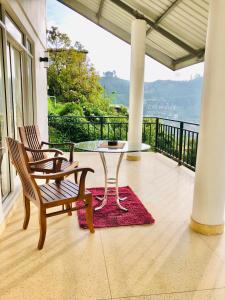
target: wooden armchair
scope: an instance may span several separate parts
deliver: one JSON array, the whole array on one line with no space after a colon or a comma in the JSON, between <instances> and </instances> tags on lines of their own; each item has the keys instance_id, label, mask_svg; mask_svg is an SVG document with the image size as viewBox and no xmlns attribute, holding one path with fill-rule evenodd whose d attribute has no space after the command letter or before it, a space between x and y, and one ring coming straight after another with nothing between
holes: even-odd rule
<instances>
[{"instance_id":1,"label":"wooden armchair","mask_svg":"<svg viewBox=\"0 0 225 300\"><path fill-rule=\"evenodd\" d=\"M39 213L40 235L38 245L38 249L42 249L44 244L46 233L47 224L46 220L49 217L65 213L71 215L73 211L84 208L86 209L86 217L88 226L91 233L94 233L93 220L92 195L90 192L85 189L85 179L88 172L95 172L89 168L76 168L69 171L59 172L52 174L44 174L46 175L31 173L30 165L33 163L29 163L27 154L23 144L11 138L6 138L8 148L12 162L16 169L20 177L22 183L25 212L25 216L23 225L23 229L27 229L30 217L30 203L31 201L38 207ZM81 172L80 181L79 185L69 180L65 180L64 177L77 172ZM51 183L38 185L34 179L51 179L56 180ZM47 212L48 208L60 206L61 209L56 211ZM82 205L72 207L72 203L77 201L82 200ZM58 160L57 156L54 160Z\"/></svg>"},{"instance_id":2,"label":"wooden armchair","mask_svg":"<svg viewBox=\"0 0 225 300\"><path fill-rule=\"evenodd\" d=\"M34 164L30 166L31 170L33 171L47 173L52 173L65 170L69 168L70 169L78 166L78 161L73 161L74 144L69 142L62 143L58 144L41 141L39 129L37 125L31 125L27 126L18 127L19 132L21 141L24 145L27 152L28 157L29 161L34 162ZM46 153L55 153L54 156L56 157L63 154L63 152L59 150L54 148L42 149L43 145L47 145L52 147L59 146L67 146L69 150L70 154L69 160L65 158L60 161L58 159L58 164L56 164L56 160L50 160L46 161L49 157Z\"/></svg>"}]
</instances>

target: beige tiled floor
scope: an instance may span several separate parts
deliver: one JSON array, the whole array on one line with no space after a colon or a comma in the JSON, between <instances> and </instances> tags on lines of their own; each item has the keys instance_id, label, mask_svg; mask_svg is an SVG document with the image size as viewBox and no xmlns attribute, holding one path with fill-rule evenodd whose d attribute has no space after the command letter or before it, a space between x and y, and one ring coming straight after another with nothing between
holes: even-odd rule
<instances>
[{"instance_id":1,"label":"beige tiled floor","mask_svg":"<svg viewBox=\"0 0 225 300\"><path fill-rule=\"evenodd\" d=\"M79 229L76 216L59 216L49 219L46 242L43 251L36 250L38 235L38 226L36 210L33 206L31 219L27 232L21 229L23 217L23 208L21 203L11 218L0 242L0 300L36 299L85 300L99 299L136 300L173 300L182 299L186 300L225 299L225 236L207 237L199 235L191 231L188 226L191 211L194 177L194 173L182 167L178 167L175 162L159 154L151 153L143 153L141 161L135 162L123 161L120 176L120 185L130 185L156 219L156 223L152 225L97 229L93 236L86 230ZM103 172L98 154L77 153L81 166L92 166L96 171L94 175L90 174L87 181L88 186L103 186ZM109 156L109 165L114 165L115 156Z\"/></svg>"}]
</instances>

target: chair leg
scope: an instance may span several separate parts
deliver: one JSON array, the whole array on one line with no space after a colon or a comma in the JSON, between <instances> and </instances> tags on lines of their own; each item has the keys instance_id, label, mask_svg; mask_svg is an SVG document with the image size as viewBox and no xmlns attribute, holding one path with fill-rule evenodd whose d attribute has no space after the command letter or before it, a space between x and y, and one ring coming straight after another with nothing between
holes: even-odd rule
<instances>
[{"instance_id":1,"label":"chair leg","mask_svg":"<svg viewBox=\"0 0 225 300\"><path fill-rule=\"evenodd\" d=\"M89 196L85 199L88 205L86 208L86 219L88 227L91 233L94 233L95 232L93 222L93 213L92 200L92 196Z\"/></svg>"},{"instance_id":2,"label":"chair leg","mask_svg":"<svg viewBox=\"0 0 225 300\"><path fill-rule=\"evenodd\" d=\"M46 219L46 210L41 208L39 212L39 220L40 232L38 246L38 248L40 251L43 247L45 241L46 233L47 224Z\"/></svg>"},{"instance_id":3,"label":"chair leg","mask_svg":"<svg viewBox=\"0 0 225 300\"><path fill-rule=\"evenodd\" d=\"M24 210L25 214L24 219L23 228L24 230L27 229L29 223L30 217L30 200L28 199L24 196L23 199L24 197Z\"/></svg>"},{"instance_id":4,"label":"chair leg","mask_svg":"<svg viewBox=\"0 0 225 300\"><path fill-rule=\"evenodd\" d=\"M71 205L73 204L66 204L66 209L71 209ZM72 211L68 212L68 216L72 216L72 212L70 212Z\"/></svg>"},{"instance_id":5,"label":"chair leg","mask_svg":"<svg viewBox=\"0 0 225 300\"><path fill-rule=\"evenodd\" d=\"M78 184L78 173L76 173L78 172L74 173L74 179L76 184Z\"/></svg>"}]
</instances>

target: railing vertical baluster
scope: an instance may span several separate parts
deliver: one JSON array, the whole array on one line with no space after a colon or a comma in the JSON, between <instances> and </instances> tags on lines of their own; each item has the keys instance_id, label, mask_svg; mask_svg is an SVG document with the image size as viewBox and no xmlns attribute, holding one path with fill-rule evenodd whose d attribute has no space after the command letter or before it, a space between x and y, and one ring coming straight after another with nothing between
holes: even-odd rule
<instances>
[{"instance_id":1,"label":"railing vertical baluster","mask_svg":"<svg viewBox=\"0 0 225 300\"><path fill-rule=\"evenodd\" d=\"M143 120L143 142L145 142L146 138L146 125Z\"/></svg>"},{"instance_id":2,"label":"railing vertical baluster","mask_svg":"<svg viewBox=\"0 0 225 300\"><path fill-rule=\"evenodd\" d=\"M121 141L122 137L121 139L122 131L122 123L119 127L119 138Z\"/></svg>"},{"instance_id":3,"label":"railing vertical baluster","mask_svg":"<svg viewBox=\"0 0 225 300\"><path fill-rule=\"evenodd\" d=\"M196 149L195 147L196 158L197 160L197 154L198 144L198 140L199 134L197 131L196 136ZM195 160L195 164L196 166L196 162Z\"/></svg>"},{"instance_id":4,"label":"railing vertical baluster","mask_svg":"<svg viewBox=\"0 0 225 300\"><path fill-rule=\"evenodd\" d=\"M150 123L149 126L149 143L151 146L152 142L152 123Z\"/></svg>"},{"instance_id":5,"label":"railing vertical baluster","mask_svg":"<svg viewBox=\"0 0 225 300\"><path fill-rule=\"evenodd\" d=\"M180 122L180 126L179 139L179 153L178 164L181 165L182 163L182 156L183 140L183 134L184 122Z\"/></svg>"},{"instance_id":6,"label":"railing vertical baluster","mask_svg":"<svg viewBox=\"0 0 225 300\"><path fill-rule=\"evenodd\" d=\"M186 129L182 130L184 131L183 142L183 154L184 152L183 159L184 163L188 162L187 161L186 147L187 137L186 138L187 134L187 130Z\"/></svg>"},{"instance_id":7,"label":"railing vertical baluster","mask_svg":"<svg viewBox=\"0 0 225 300\"><path fill-rule=\"evenodd\" d=\"M165 141L167 141L166 130L166 124L163 124L163 151L166 152L165 150L167 146L167 142Z\"/></svg>"},{"instance_id":8,"label":"railing vertical baluster","mask_svg":"<svg viewBox=\"0 0 225 300\"><path fill-rule=\"evenodd\" d=\"M157 151L158 145L158 137L159 123L159 118L156 118L156 122L155 125L156 123L155 128L155 151Z\"/></svg>"},{"instance_id":9,"label":"railing vertical baluster","mask_svg":"<svg viewBox=\"0 0 225 300\"><path fill-rule=\"evenodd\" d=\"M176 148L175 153L175 157L178 158L178 145L179 133L178 132L179 128L177 127L176 126L175 132L176 138L175 136L176 142L176 147L175 145Z\"/></svg>"},{"instance_id":10,"label":"railing vertical baluster","mask_svg":"<svg viewBox=\"0 0 225 300\"><path fill-rule=\"evenodd\" d=\"M102 141L103 137L103 118L101 115L100 120L100 138Z\"/></svg>"},{"instance_id":11,"label":"railing vertical baluster","mask_svg":"<svg viewBox=\"0 0 225 300\"><path fill-rule=\"evenodd\" d=\"M90 124L88 120L88 140L90 140Z\"/></svg>"},{"instance_id":12,"label":"railing vertical baluster","mask_svg":"<svg viewBox=\"0 0 225 300\"><path fill-rule=\"evenodd\" d=\"M188 136L187 145L188 143L187 150L187 164L189 164L190 152L190 131L188 131Z\"/></svg>"},{"instance_id":13,"label":"railing vertical baluster","mask_svg":"<svg viewBox=\"0 0 225 300\"><path fill-rule=\"evenodd\" d=\"M158 129L157 144L157 150L158 148L161 152L162 138L162 126L161 128L162 124L160 122L158 125Z\"/></svg>"},{"instance_id":14,"label":"railing vertical baluster","mask_svg":"<svg viewBox=\"0 0 225 300\"><path fill-rule=\"evenodd\" d=\"M195 136L194 132L192 132L192 136L191 147L191 161L190 165L194 167L193 163L193 159L194 147L194 136Z\"/></svg>"},{"instance_id":15,"label":"railing vertical baluster","mask_svg":"<svg viewBox=\"0 0 225 300\"><path fill-rule=\"evenodd\" d=\"M166 127L165 126L167 125L163 124L162 123L163 132L162 130L163 134L163 147L162 148L163 152L167 152L165 151L166 147Z\"/></svg>"},{"instance_id":16,"label":"railing vertical baluster","mask_svg":"<svg viewBox=\"0 0 225 300\"><path fill-rule=\"evenodd\" d=\"M175 127L172 128L173 144L173 149L172 154L174 158L175 156L175 144L176 146L175 141Z\"/></svg>"}]
</instances>

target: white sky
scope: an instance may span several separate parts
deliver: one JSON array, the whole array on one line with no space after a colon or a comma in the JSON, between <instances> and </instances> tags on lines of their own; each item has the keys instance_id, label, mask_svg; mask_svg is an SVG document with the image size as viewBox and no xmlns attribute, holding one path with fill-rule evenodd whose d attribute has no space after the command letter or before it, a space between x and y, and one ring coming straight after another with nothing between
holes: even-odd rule
<instances>
[{"instance_id":1,"label":"white sky","mask_svg":"<svg viewBox=\"0 0 225 300\"><path fill-rule=\"evenodd\" d=\"M78 40L88 51L88 57L95 68L100 75L106 71L111 71L115 70L118 77L129 80L130 72L130 45L127 44L98 26L88 20L55 0L47 0L47 9L48 29L53 25L58 27L61 32L68 34L73 43ZM163 80L167 79L174 80L189 80L197 74L203 75L204 64L200 63L190 67L180 70L174 72L156 61L146 56L145 63L145 81L148 82L158 80Z\"/></svg>"}]
</instances>

